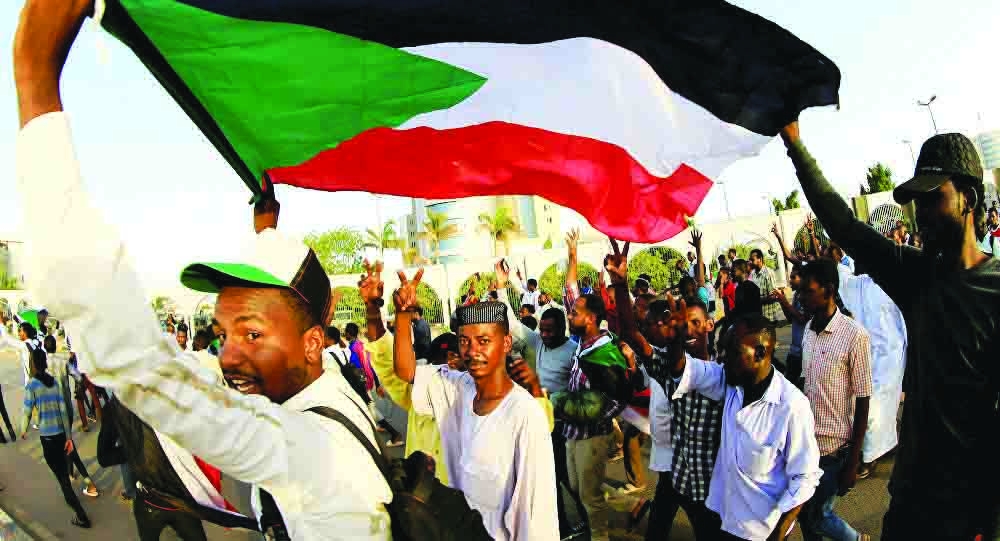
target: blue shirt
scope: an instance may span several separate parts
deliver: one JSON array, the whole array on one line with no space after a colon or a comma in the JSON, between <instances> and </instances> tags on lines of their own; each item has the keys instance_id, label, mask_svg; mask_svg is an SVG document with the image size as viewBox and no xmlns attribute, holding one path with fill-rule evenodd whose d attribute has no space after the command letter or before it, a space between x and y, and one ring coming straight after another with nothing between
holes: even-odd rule
<instances>
[{"instance_id":1,"label":"blue shirt","mask_svg":"<svg viewBox=\"0 0 1000 541\"><path fill-rule=\"evenodd\" d=\"M51 387L47 387L40 381L33 377L26 386L23 407L25 416L22 433L26 433L30 423L32 409L38 408L39 432L41 436L55 436L66 433L66 416L65 405L59 385L55 382Z\"/></svg>"}]
</instances>

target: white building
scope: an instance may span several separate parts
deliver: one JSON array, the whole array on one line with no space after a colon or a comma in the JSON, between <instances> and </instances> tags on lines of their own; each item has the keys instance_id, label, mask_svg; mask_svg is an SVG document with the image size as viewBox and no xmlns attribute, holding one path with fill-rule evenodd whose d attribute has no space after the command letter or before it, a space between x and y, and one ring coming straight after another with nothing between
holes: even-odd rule
<instances>
[{"instance_id":1,"label":"white building","mask_svg":"<svg viewBox=\"0 0 1000 541\"><path fill-rule=\"evenodd\" d=\"M429 242L420 239L419 235L424 229L428 211L445 214L457 230L456 234L440 242L441 263L457 263L465 260L494 256L494 248L502 252L507 248L502 244L496 248L488 232L483 229L479 217L483 214L493 215L500 207L507 207L521 231L511 236L508 243L511 254L538 251L550 240L554 246L561 242L560 218L563 208L537 196L486 196L455 199L414 199L410 214L400 219L402 236L406 239L409 248L418 250L421 257L429 260L434 257L434 251Z\"/></svg>"}]
</instances>

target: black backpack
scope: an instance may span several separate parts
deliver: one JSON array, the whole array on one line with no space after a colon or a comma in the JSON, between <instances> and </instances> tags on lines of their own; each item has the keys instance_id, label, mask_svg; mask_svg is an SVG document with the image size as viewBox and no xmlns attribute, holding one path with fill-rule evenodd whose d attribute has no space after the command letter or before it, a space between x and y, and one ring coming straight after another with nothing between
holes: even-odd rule
<instances>
[{"instance_id":1,"label":"black backpack","mask_svg":"<svg viewBox=\"0 0 1000 541\"><path fill-rule=\"evenodd\" d=\"M340 367L341 374L351 387L355 391L365 404L369 404L372 400L367 390L366 379L362 370L349 361L344 361L334 354L330 353Z\"/></svg>"},{"instance_id":2,"label":"black backpack","mask_svg":"<svg viewBox=\"0 0 1000 541\"><path fill-rule=\"evenodd\" d=\"M436 464L433 458L422 452L415 452L405 459L386 460L384 456L358 428L355 424L340 412L326 407L316 407L308 410L342 424L366 449L391 488L393 495L392 502L386 506L391 520L392 538L396 541L492 541L492 537L487 533L480 513L470 508L462 492L446 486L435 477ZM289 539L284 522L271 496L261 489L261 529L268 540L283 541ZM367 413L355 404L368 420ZM376 426L368 419L374 433Z\"/></svg>"}]
</instances>

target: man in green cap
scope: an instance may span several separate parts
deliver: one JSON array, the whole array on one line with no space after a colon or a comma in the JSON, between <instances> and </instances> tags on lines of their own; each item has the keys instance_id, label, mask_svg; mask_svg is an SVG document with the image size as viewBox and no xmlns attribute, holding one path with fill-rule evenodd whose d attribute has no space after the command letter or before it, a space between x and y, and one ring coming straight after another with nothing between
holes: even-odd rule
<instances>
[{"instance_id":1,"label":"man in green cap","mask_svg":"<svg viewBox=\"0 0 1000 541\"><path fill-rule=\"evenodd\" d=\"M393 497L389 486L361 443L342 424L307 410L322 406L339 411L376 442L363 406L350 397L354 391L338 373L323 371L324 328L331 304L330 281L310 248L264 227L240 262L195 264L184 270L181 282L198 291L219 293L215 315L226 344L219 362L229 388L216 385L211 371L162 334L118 233L93 207L83 187L59 90L59 79L66 57L85 17L93 11L93 0L26 0L14 43L14 67L22 130L18 137L18 180L24 212L57 217L31 230L30 289L84 341L80 345L80 367L96 384L113 389L121 402L151 427L235 479L254 485L252 501L259 514L267 492L276 503L291 539L302 539L389 540L391 530L385 506Z\"/></svg>"}]
</instances>

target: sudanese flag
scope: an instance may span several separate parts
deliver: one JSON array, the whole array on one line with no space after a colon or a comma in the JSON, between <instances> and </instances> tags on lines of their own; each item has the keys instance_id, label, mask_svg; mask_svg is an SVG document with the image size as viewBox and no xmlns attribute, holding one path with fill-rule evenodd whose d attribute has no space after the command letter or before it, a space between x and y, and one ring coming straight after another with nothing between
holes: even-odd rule
<instances>
[{"instance_id":1,"label":"sudanese flag","mask_svg":"<svg viewBox=\"0 0 1000 541\"><path fill-rule=\"evenodd\" d=\"M119 0L106 0L97 7L101 25L132 49L256 194L273 183L323 190L354 190L424 198L450 198L479 195L538 195L579 212L604 233L625 240L655 243L683 230L719 174L733 161L755 154L806 107L837 104L840 72L830 60L776 24L720 0Z\"/></svg>"}]
</instances>

